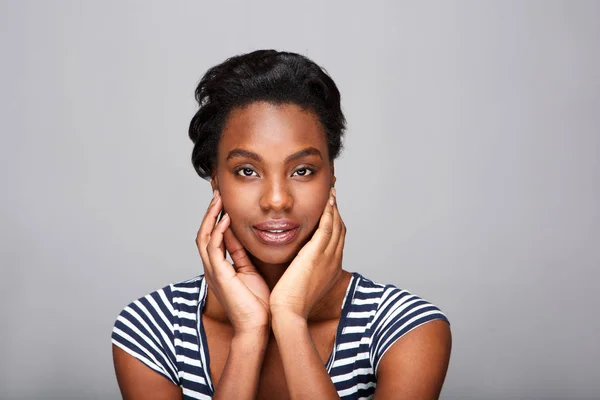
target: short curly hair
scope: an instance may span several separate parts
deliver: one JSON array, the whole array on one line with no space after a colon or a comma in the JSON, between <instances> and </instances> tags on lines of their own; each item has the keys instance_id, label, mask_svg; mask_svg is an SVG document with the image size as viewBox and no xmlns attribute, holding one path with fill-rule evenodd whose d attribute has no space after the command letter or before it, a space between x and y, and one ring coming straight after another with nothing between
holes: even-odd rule
<instances>
[{"instance_id":1,"label":"short curly hair","mask_svg":"<svg viewBox=\"0 0 600 400\"><path fill-rule=\"evenodd\" d=\"M305 109L311 110L319 119L326 134L330 161L337 158L343 146L342 141L346 125L345 118L341 109L340 93L335 83L324 69L306 57L295 53L272 50L258 50L253 52L232 57L224 62L209 69L200 81L195 91L195 97L200 107L190 122L189 135L194 144L191 160L198 175L204 179L210 178L216 165L218 145L222 130L229 114L234 108L243 107L256 101L265 101L274 104L295 104Z\"/></svg>"}]
</instances>

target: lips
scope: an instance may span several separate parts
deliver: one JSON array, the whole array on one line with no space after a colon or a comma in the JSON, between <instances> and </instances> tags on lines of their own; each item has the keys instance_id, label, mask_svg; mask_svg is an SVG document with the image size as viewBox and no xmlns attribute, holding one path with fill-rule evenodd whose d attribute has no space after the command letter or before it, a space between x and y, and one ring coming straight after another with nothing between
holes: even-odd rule
<instances>
[{"instance_id":1,"label":"lips","mask_svg":"<svg viewBox=\"0 0 600 400\"><path fill-rule=\"evenodd\" d=\"M282 246L291 243L298 235L300 228L299 224L288 220L270 220L254 225L253 230L260 241L267 245L276 246Z\"/></svg>"}]
</instances>

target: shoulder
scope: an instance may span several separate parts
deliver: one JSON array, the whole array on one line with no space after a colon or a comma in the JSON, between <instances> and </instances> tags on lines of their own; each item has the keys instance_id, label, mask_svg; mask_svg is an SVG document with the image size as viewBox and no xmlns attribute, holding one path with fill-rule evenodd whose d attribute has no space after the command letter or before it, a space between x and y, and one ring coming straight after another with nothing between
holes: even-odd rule
<instances>
[{"instance_id":1,"label":"shoulder","mask_svg":"<svg viewBox=\"0 0 600 400\"><path fill-rule=\"evenodd\" d=\"M417 316L433 315L444 320L448 320L440 308L431 302L405 289L402 289L392 284L377 283L357 273L354 273L355 281L355 292L354 297L369 303L376 304L377 314L376 322L381 323L381 318L401 315L406 316L410 315Z\"/></svg>"},{"instance_id":2,"label":"shoulder","mask_svg":"<svg viewBox=\"0 0 600 400\"><path fill-rule=\"evenodd\" d=\"M443 321L449 326L449 320L439 307L427 300L409 291L390 284L377 283L359 274L354 273L356 278L355 303L362 304L370 304L372 308L370 323L371 327L370 349L373 368L377 371L381 360L386 351L390 349L393 344L410 332L424 324L434 321Z\"/></svg>"},{"instance_id":3,"label":"shoulder","mask_svg":"<svg viewBox=\"0 0 600 400\"><path fill-rule=\"evenodd\" d=\"M181 312L191 311L197 307L200 300L199 295L202 287L203 275L200 275L191 279L167 285L161 288L143 296L133 301L123 308L118 317L116 322L127 320L133 322L143 320L147 323L153 326L157 326L166 330L172 330L173 328L169 323Z\"/></svg>"},{"instance_id":4,"label":"shoulder","mask_svg":"<svg viewBox=\"0 0 600 400\"><path fill-rule=\"evenodd\" d=\"M195 324L198 305L200 301L200 294L202 287L203 275L191 279L167 285L135 300L130 303L121 310L114 324L112 332L112 343L160 374L177 384L178 381L175 338L180 336L180 331L193 328Z\"/></svg>"},{"instance_id":5,"label":"shoulder","mask_svg":"<svg viewBox=\"0 0 600 400\"><path fill-rule=\"evenodd\" d=\"M380 284L358 275L356 294L369 295L373 306L370 319L369 356L377 381L375 398L387 398L399 396L409 398L437 398L442 386L450 357L451 339L449 320L439 307L419 296L390 284Z\"/></svg>"}]
</instances>

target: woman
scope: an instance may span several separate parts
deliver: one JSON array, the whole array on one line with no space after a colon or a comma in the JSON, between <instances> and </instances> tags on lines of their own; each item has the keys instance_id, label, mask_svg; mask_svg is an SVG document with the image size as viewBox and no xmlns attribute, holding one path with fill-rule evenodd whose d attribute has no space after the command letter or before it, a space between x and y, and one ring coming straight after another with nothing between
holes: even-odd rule
<instances>
[{"instance_id":1,"label":"woman","mask_svg":"<svg viewBox=\"0 0 600 400\"><path fill-rule=\"evenodd\" d=\"M214 194L196 238L205 275L164 287L128 305L117 318L112 335L115 370L124 399L282 399L293 398L312 399L365 398L386 399L433 399L439 396L449 360L451 341L448 321L437 307L395 286L377 284L356 273L348 273L341 268L346 229L336 203L334 160L339 154L345 122L336 85L320 67L301 55L267 50L234 57L208 71L195 90L200 109L191 121L189 134L195 145L191 159L198 174L211 182ZM225 257L229 252L232 264Z\"/></svg>"}]
</instances>

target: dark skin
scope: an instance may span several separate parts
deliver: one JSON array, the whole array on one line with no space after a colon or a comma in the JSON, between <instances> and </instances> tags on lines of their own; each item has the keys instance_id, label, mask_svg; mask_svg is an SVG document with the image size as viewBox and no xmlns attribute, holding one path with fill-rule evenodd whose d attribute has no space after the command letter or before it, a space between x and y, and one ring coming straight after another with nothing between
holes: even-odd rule
<instances>
[{"instance_id":1,"label":"dark skin","mask_svg":"<svg viewBox=\"0 0 600 400\"><path fill-rule=\"evenodd\" d=\"M333 161L329 159L325 133L316 115L295 105L280 105L258 102L232 111L220 139L217 163L211 182L215 195L207 211L196 240L203 263L209 289L202 319L209 346L211 377L215 390L214 399L238 399L339 398L324 365L331 353L341 313L341 307L351 275L342 269L342 257L346 228L340 215L333 186L335 179ZM416 328L401 338L386 352L379 365L375 399L434 399L439 396L449 361L451 338L448 324L442 321L433 321ZM112 346L119 385L125 399L182 399L181 389L117 347ZM263 220L292 220L299 225L298 235L291 243L280 246L266 245L257 238L252 227ZM233 266L224 258L225 250L231 255ZM223 209L228 212L219 223L218 216Z\"/></svg>"}]
</instances>

